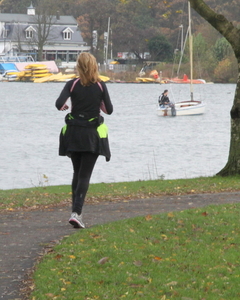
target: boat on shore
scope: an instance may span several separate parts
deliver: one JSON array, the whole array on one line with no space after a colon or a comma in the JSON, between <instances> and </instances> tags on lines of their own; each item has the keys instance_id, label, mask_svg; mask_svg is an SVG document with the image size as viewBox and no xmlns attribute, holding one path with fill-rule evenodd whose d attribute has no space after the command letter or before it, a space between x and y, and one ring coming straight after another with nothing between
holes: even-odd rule
<instances>
[{"instance_id":1,"label":"boat on shore","mask_svg":"<svg viewBox=\"0 0 240 300\"><path fill-rule=\"evenodd\" d=\"M49 82L65 82L67 81L78 77L76 73L66 74L61 73L63 72L53 73L52 73L50 68L46 65L48 64L32 62L34 63L26 64L24 65L24 69L20 70L15 69L9 70L3 73L0 77L0 81L16 81L40 83ZM100 75L101 80L105 82L109 81L111 79L110 78L106 76Z\"/></svg>"},{"instance_id":2,"label":"boat on shore","mask_svg":"<svg viewBox=\"0 0 240 300\"><path fill-rule=\"evenodd\" d=\"M136 83L159 83L157 84L161 83L165 83L163 82L159 82L161 81L154 78L148 77L136 77Z\"/></svg>"},{"instance_id":3,"label":"boat on shore","mask_svg":"<svg viewBox=\"0 0 240 300\"><path fill-rule=\"evenodd\" d=\"M192 79L192 80L188 78L188 77L185 73L182 79L177 77L170 79L168 79L166 83L170 83L183 84L206 84L206 81L203 79Z\"/></svg>"},{"instance_id":4,"label":"boat on shore","mask_svg":"<svg viewBox=\"0 0 240 300\"><path fill-rule=\"evenodd\" d=\"M49 75L51 76L45 76L40 78L36 78L32 81L35 83L53 82L66 82L70 80L78 77L75 73L69 74L63 74L62 72L58 72L60 73ZM109 77L100 75L101 80L105 82L109 81L110 79Z\"/></svg>"},{"instance_id":5,"label":"boat on shore","mask_svg":"<svg viewBox=\"0 0 240 300\"><path fill-rule=\"evenodd\" d=\"M18 77L18 74L19 72L15 70L10 70L6 71L2 74L0 76L0 81L16 81Z\"/></svg>"}]
</instances>

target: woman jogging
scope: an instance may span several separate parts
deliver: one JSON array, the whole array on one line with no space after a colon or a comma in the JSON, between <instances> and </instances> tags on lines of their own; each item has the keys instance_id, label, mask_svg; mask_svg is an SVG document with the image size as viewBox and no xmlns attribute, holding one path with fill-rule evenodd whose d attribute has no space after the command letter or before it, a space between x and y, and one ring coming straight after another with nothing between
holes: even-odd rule
<instances>
[{"instance_id":1,"label":"woman jogging","mask_svg":"<svg viewBox=\"0 0 240 300\"><path fill-rule=\"evenodd\" d=\"M88 189L91 176L93 170L99 154L105 156L108 162L110 159L110 151L108 141L107 127L104 123L104 119L100 114L100 109L109 115L113 112L113 108L106 85L99 77L97 61L94 56L86 52L82 52L77 59L77 70L79 78L68 81L64 87L60 95L56 101L57 110L64 111L69 108L66 102L70 96L71 102L71 112L66 115L65 120L66 124L62 129L60 134L59 155L70 156L73 167L72 192L72 213L69 222L76 228L85 228L82 218L82 209Z\"/></svg>"}]
</instances>

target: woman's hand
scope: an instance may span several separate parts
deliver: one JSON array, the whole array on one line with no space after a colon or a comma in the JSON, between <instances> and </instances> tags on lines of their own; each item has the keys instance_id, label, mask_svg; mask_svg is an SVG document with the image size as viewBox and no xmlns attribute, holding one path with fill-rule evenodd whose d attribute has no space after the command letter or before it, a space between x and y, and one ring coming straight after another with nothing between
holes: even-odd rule
<instances>
[{"instance_id":1,"label":"woman's hand","mask_svg":"<svg viewBox=\"0 0 240 300\"><path fill-rule=\"evenodd\" d=\"M68 105L64 104L60 110L60 111L64 111L68 109L70 107Z\"/></svg>"}]
</instances>

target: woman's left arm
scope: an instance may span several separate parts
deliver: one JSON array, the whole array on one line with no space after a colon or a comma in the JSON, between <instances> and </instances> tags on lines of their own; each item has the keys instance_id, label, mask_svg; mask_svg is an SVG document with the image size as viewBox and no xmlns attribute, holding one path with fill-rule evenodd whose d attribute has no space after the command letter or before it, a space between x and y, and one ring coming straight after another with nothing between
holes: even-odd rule
<instances>
[{"instance_id":1,"label":"woman's left arm","mask_svg":"<svg viewBox=\"0 0 240 300\"><path fill-rule=\"evenodd\" d=\"M99 83L102 85L103 91L103 101L105 105L106 110L108 115L112 114L113 110L113 106L109 95L108 90L105 83L103 82Z\"/></svg>"}]
</instances>

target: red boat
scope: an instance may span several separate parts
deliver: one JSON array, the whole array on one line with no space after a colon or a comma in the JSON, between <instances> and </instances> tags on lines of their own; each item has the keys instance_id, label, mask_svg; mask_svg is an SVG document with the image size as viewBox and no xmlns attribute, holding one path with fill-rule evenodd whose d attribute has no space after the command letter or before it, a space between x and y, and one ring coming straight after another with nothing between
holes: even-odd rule
<instances>
[{"instance_id":1,"label":"red boat","mask_svg":"<svg viewBox=\"0 0 240 300\"><path fill-rule=\"evenodd\" d=\"M177 78L178 77L170 79L166 82L169 83L178 83L187 84L185 83L190 84L191 82L191 81L186 74L184 74L183 79ZM192 79L192 83L195 84L204 84L207 82L203 79Z\"/></svg>"}]
</instances>

